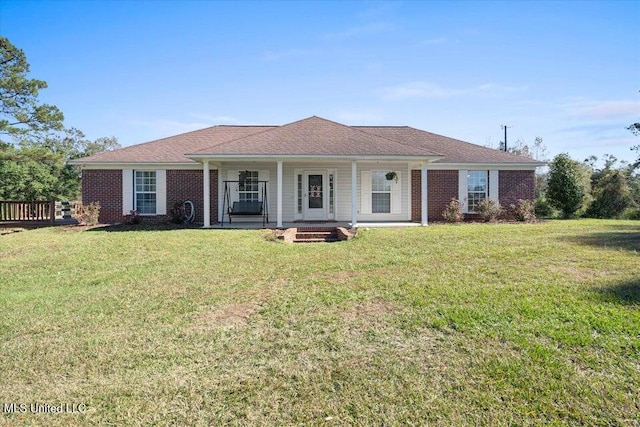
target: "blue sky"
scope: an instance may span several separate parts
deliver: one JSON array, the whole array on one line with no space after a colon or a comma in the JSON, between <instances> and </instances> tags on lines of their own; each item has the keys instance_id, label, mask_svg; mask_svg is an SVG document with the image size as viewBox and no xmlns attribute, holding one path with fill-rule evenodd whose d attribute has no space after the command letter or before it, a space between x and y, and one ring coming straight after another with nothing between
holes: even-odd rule
<instances>
[{"instance_id":1,"label":"blue sky","mask_svg":"<svg viewBox=\"0 0 640 427\"><path fill-rule=\"evenodd\" d=\"M640 118L640 1L575 2L351 2L75 1L40 2L1 0L0 5L0 33L25 52L31 65L31 76L47 81L50 87L41 93L41 100L58 106L65 113L65 124L82 130L88 137L115 136L125 146L217 124L282 124L315 115L347 124L407 125L482 145L499 143L503 136L502 123L510 126L508 139L532 143L536 135L543 138L552 155L565 151L577 159L608 153L627 160L634 158L629 148L640 141L624 128Z\"/></svg>"}]
</instances>

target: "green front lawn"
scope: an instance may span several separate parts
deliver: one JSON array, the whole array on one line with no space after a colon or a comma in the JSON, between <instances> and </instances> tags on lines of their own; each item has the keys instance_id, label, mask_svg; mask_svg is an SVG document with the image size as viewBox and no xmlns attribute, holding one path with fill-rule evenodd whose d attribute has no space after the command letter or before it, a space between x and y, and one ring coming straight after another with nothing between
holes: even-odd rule
<instances>
[{"instance_id":1,"label":"green front lawn","mask_svg":"<svg viewBox=\"0 0 640 427\"><path fill-rule=\"evenodd\" d=\"M510 425L543 424L633 425L640 420L640 222L580 220L527 225L499 224L438 225L424 228L363 230L355 240L331 244L290 245L272 241L265 231L187 230L109 232L50 228L0 235L0 403L86 404L85 414L0 414L0 425L204 425L427 425Z\"/></svg>"}]
</instances>

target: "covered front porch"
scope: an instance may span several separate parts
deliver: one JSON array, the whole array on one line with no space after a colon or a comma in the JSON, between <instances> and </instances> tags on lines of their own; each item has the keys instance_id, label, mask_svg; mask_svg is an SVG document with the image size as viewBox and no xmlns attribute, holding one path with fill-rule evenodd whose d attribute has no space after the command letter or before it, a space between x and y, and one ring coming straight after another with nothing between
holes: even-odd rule
<instances>
[{"instance_id":1,"label":"covered front porch","mask_svg":"<svg viewBox=\"0 0 640 427\"><path fill-rule=\"evenodd\" d=\"M397 227L401 228L408 227L420 227L422 223L405 221L373 222L358 222L355 226L350 222L337 221L321 222L283 222L281 227L278 227L276 222L272 221L263 225L262 221L244 221L242 222L223 223L221 222L216 223L204 228L219 229L262 229L267 228L271 229L276 228L280 229L297 228L333 228L340 227L348 229L357 228L392 228Z\"/></svg>"},{"instance_id":2,"label":"covered front porch","mask_svg":"<svg viewBox=\"0 0 640 427\"><path fill-rule=\"evenodd\" d=\"M253 156L234 157L230 156L203 157L195 159L202 163L203 177L204 228L284 228L304 226L330 226L350 228L367 227L403 227L428 225L428 193L427 172L430 158L409 159L405 157L315 158L269 158ZM419 222L412 222L411 206L411 170L421 170L420 196L421 210ZM252 209L244 212L236 212L247 207Z\"/></svg>"}]
</instances>

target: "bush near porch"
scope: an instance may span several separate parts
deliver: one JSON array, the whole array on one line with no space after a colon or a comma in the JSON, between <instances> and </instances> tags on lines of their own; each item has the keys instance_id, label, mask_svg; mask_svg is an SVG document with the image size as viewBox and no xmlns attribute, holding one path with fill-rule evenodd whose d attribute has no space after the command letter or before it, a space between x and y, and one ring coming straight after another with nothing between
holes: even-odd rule
<instances>
[{"instance_id":1,"label":"bush near porch","mask_svg":"<svg viewBox=\"0 0 640 427\"><path fill-rule=\"evenodd\" d=\"M362 230L356 239L341 243L294 246L268 240L264 231L182 229L114 232L51 228L0 235L0 368L2 372L0 402L85 404L86 414L1 414L3 422L12 425L127 425L312 424L316 425L543 424L634 425L638 420L638 391L640 387L640 223L631 221L578 220L530 224L489 224L437 225L423 228Z\"/></svg>"}]
</instances>

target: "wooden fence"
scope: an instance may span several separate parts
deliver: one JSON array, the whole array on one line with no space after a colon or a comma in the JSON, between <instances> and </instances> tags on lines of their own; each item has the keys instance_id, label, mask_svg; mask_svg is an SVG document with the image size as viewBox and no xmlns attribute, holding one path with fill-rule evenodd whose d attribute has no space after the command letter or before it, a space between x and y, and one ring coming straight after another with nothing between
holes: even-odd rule
<instances>
[{"instance_id":1,"label":"wooden fence","mask_svg":"<svg viewBox=\"0 0 640 427\"><path fill-rule=\"evenodd\" d=\"M73 214L74 214L79 202L75 202L39 201L0 201L0 222L44 222L55 223L56 219L71 220Z\"/></svg>"}]
</instances>

